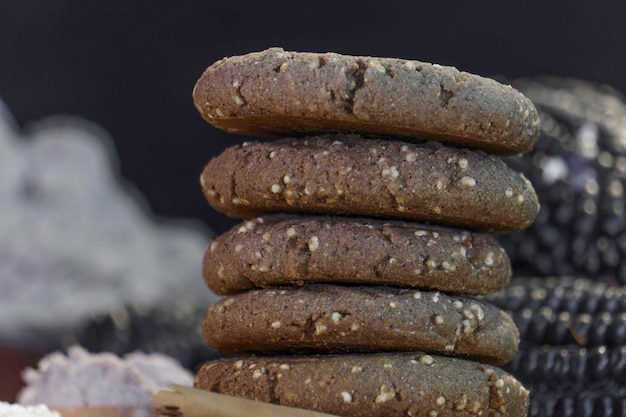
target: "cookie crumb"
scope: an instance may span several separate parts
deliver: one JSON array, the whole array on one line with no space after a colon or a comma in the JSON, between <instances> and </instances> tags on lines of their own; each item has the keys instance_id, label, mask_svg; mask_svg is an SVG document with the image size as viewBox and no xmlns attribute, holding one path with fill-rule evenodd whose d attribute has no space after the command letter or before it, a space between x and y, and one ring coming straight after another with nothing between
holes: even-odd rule
<instances>
[{"instance_id":1,"label":"cookie crumb","mask_svg":"<svg viewBox=\"0 0 626 417\"><path fill-rule=\"evenodd\" d=\"M343 391L341 394L342 398L345 404L346 403L352 403L352 395L348 392L347 391Z\"/></svg>"},{"instance_id":2,"label":"cookie crumb","mask_svg":"<svg viewBox=\"0 0 626 417\"><path fill-rule=\"evenodd\" d=\"M456 410L462 410L466 407L468 402L468 398L466 394L464 393L458 401L455 401L454 406Z\"/></svg>"},{"instance_id":3,"label":"cookie crumb","mask_svg":"<svg viewBox=\"0 0 626 417\"><path fill-rule=\"evenodd\" d=\"M325 325L320 323L316 323L315 328L315 335L322 335L326 333L327 333L328 327Z\"/></svg>"},{"instance_id":4,"label":"cookie crumb","mask_svg":"<svg viewBox=\"0 0 626 417\"><path fill-rule=\"evenodd\" d=\"M308 246L309 250L312 252L313 252L319 249L319 239L317 236L313 236L309 239Z\"/></svg>"},{"instance_id":5,"label":"cookie crumb","mask_svg":"<svg viewBox=\"0 0 626 417\"><path fill-rule=\"evenodd\" d=\"M472 187L476 186L476 181L473 177L465 176L460 179L459 184L465 186Z\"/></svg>"},{"instance_id":6,"label":"cookie crumb","mask_svg":"<svg viewBox=\"0 0 626 417\"><path fill-rule=\"evenodd\" d=\"M394 388L392 387L388 387L388 386L384 384L382 385L381 385L379 389L379 393L375 398L375 403L383 403L394 398L396 396L396 392Z\"/></svg>"},{"instance_id":7,"label":"cookie crumb","mask_svg":"<svg viewBox=\"0 0 626 417\"><path fill-rule=\"evenodd\" d=\"M432 356L428 355L424 355L419 358L419 360L420 362L426 365L431 365L434 363L434 359Z\"/></svg>"}]
</instances>

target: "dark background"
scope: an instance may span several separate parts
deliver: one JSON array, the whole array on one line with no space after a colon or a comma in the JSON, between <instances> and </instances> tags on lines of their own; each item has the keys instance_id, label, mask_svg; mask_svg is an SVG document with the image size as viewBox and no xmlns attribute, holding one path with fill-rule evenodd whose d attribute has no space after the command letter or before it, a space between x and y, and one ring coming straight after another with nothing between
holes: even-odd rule
<instances>
[{"instance_id":1,"label":"dark background","mask_svg":"<svg viewBox=\"0 0 626 417\"><path fill-rule=\"evenodd\" d=\"M204 164L226 146L245 140L241 137L229 136L204 123L193 107L191 93L194 83L206 67L219 58L282 45L285 49L399 57L438 63L487 76L528 77L551 75L574 77L608 84L626 93L626 8L621 1L588 1L554 0L514 2L502 1L363 1L359 2L323 1L312 2L288 1L62 1L0 0L0 94L21 126L49 115L62 113L82 116L104 127L112 137L120 157L123 176L138 187L158 216L198 218L220 233L235 222L210 210L201 194L197 179Z\"/></svg>"}]
</instances>

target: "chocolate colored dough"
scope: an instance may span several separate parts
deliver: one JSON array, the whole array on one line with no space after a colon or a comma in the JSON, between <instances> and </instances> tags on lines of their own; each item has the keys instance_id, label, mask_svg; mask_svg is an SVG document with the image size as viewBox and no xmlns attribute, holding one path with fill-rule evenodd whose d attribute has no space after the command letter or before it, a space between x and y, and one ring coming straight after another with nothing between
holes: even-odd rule
<instances>
[{"instance_id":1,"label":"chocolate colored dough","mask_svg":"<svg viewBox=\"0 0 626 417\"><path fill-rule=\"evenodd\" d=\"M203 270L205 281L215 294L232 294L256 288L307 283L374 284L438 290L472 295L493 293L504 287L511 277L511 269L507 255L492 235L412 222L335 216L302 216L275 214L243 222L212 241L205 255Z\"/></svg>"},{"instance_id":2,"label":"chocolate colored dough","mask_svg":"<svg viewBox=\"0 0 626 417\"><path fill-rule=\"evenodd\" d=\"M539 118L532 102L510 86L501 84L491 79L459 71L455 68L402 59L348 56L331 53L309 53L287 52L279 48L272 48L265 51L222 59L210 66L197 82L193 94L195 105L204 119L215 126L232 133L259 136L300 136L330 132L350 132L410 138L428 138L481 149L498 154L519 154L531 149L539 133Z\"/></svg>"},{"instance_id":3,"label":"chocolate colored dough","mask_svg":"<svg viewBox=\"0 0 626 417\"><path fill-rule=\"evenodd\" d=\"M463 416L524 417L528 414L529 393L515 378L499 369L487 365L455 358L442 357L416 352L396 354L391 353L329 356L292 356L236 357L209 362L200 368L195 378L195 386L200 389L267 402L319 411L345 417L394 417L417 416L459 417Z\"/></svg>"},{"instance_id":4,"label":"chocolate colored dough","mask_svg":"<svg viewBox=\"0 0 626 417\"><path fill-rule=\"evenodd\" d=\"M322 284L310 284L299 287L254 290L224 299L210 306L203 322L203 334L210 346L222 353L249 352L336 352L418 351L469 358L501 366L512 358L518 348L519 332L511 317L496 307L474 299L435 292L427 292L380 286L345 286Z\"/></svg>"},{"instance_id":5,"label":"chocolate colored dough","mask_svg":"<svg viewBox=\"0 0 626 417\"><path fill-rule=\"evenodd\" d=\"M217 210L233 217L249 218L273 212L344 214L422 221L466 228L500 232L523 229L532 223L539 209L537 197L531 184L520 174L509 168L500 158L480 152L444 146L438 142L415 143L370 139L355 135L340 135L281 140L270 143L249 142L229 148L208 163L201 176L201 184L208 202Z\"/></svg>"}]
</instances>

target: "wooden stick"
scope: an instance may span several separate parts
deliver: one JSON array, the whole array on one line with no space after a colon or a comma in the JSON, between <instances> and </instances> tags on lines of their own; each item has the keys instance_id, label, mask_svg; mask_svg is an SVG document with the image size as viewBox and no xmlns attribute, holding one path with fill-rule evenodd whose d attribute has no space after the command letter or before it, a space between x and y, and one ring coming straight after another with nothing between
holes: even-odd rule
<instances>
[{"instance_id":1,"label":"wooden stick","mask_svg":"<svg viewBox=\"0 0 626 417\"><path fill-rule=\"evenodd\" d=\"M152 403L166 406L179 408L182 413L183 417L307 417L337 417L328 414L291 407L261 402L233 396L215 393L183 386L173 385L174 392L170 391L160 391L152 397Z\"/></svg>"}]
</instances>

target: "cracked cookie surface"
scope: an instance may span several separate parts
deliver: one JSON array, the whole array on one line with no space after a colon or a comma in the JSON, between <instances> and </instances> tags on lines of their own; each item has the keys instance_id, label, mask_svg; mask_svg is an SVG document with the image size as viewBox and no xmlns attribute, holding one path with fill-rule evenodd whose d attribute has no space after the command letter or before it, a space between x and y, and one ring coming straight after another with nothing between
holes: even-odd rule
<instances>
[{"instance_id":1,"label":"cracked cookie surface","mask_svg":"<svg viewBox=\"0 0 626 417\"><path fill-rule=\"evenodd\" d=\"M537 198L530 182L509 167L498 157L481 152L445 146L437 142L414 143L376 139L366 139L357 135L331 135L294 139L282 139L270 143L248 142L227 149L208 163L201 176L201 185L209 204L215 209L232 217L249 218L273 212L314 213L330 213L428 222L464 228L501 232L523 229L532 223L539 209Z\"/></svg>"},{"instance_id":2,"label":"cracked cookie surface","mask_svg":"<svg viewBox=\"0 0 626 417\"><path fill-rule=\"evenodd\" d=\"M215 294L233 294L256 288L264 288L272 286L311 283L370 284L429 289L465 294L487 294L500 290L510 281L511 269L507 256L492 235L411 222L335 216L303 216L276 214L245 221L213 240L205 255L203 270L205 281Z\"/></svg>"},{"instance_id":3,"label":"cracked cookie surface","mask_svg":"<svg viewBox=\"0 0 626 417\"><path fill-rule=\"evenodd\" d=\"M348 417L395 416L436 416L440 417L480 415L491 416L526 417L528 408L528 392L515 378L499 369L475 362L455 358L441 357L417 352L409 353L358 354L337 356L271 356L222 359L207 363L199 369L194 384L196 388L268 402L299 407Z\"/></svg>"},{"instance_id":4,"label":"cracked cookie surface","mask_svg":"<svg viewBox=\"0 0 626 417\"><path fill-rule=\"evenodd\" d=\"M203 333L210 346L223 353L246 352L332 352L423 351L431 353L469 358L501 366L512 358L518 346L519 334L510 316L494 306L467 297L453 296L434 291L429 292L378 286L344 286L321 284L310 284L299 287L254 290L224 299L210 306L203 322Z\"/></svg>"},{"instance_id":5,"label":"cracked cookie surface","mask_svg":"<svg viewBox=\"0 0 626 417\"><path fill-rule=\"evenodd\" d=\"M532 102L513 88L490 79L459 71L455 68L403 59L350 56L333 53L311 53L289 52L279 48L222 59L207 68L195 86L193 94L195 105L204 119L215 126L232 133L269 136L301 136L331 131L368 133L377 135L435 139L478 148L497 154L519 154L531 149L539 133L539 118Z\"/></svg>"}]
</instances>

